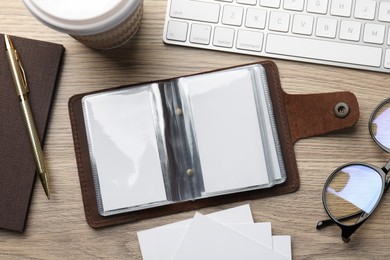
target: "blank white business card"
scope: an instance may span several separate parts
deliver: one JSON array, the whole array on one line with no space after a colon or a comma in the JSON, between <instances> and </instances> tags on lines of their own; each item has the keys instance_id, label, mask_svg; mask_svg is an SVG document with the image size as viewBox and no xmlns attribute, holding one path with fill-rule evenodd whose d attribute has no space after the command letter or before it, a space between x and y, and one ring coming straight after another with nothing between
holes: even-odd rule
<instances>
[{"instance_id":1,"label":"blank white business card","mask_svg":"<svg viewBox=\"0 0 390 260\"><path fill-rule=\"evenodd\" d=\"M184 260L214 259L235 260L239 259L254 260L263 259L284 260L288 260L288 258L253 240L218 222L217 222L206 216L196 213L194 218L178 248L172 260Z\"/></svg>"},{"instance_id":2,"label":"blank white business card","mask_svg":"<svg viewBox=\"0 0 390 260\"><path fill-rule=\"evenodd\" d=\"M144 260L160 260L171 259L179 245L193 219L186 219L188 220L181 221L166 225L146 230L141 231L137 233L141 249L142 255ZM254 223L250 208L248 204L236 207L209 214L207 215L214 220L228 225L231 224L239 225L246 224L252 224Z\"/></svg>"},{"instance_id":3,"label":"blank white business card","mask_svg":"<svg viewBox=\"0 0 390 260\"><path fill-rule=\"evenodd\" d=\"M285 257L285 259L291 259L291 236L272 236L272 228L270 222L254 223L250 208L248 204L241 206L208 214L207 217L215 222L223 225L236 235L241 236L244 241L249 240L256 243L262 248L268 248L269 250L265 249L266 253L272 250L271 254L279 254ZM183 240L185 240L188 233L187 231L194 221L194 219L189 219L166 225L137 232L142 254L144 260L171 260L179 249ZM204 235L212 234L213 230L206 229ZM202 226L200 230L205 229ZM219 239L213 242L219 242ZM237 251L241 249L236 247Z\"/></svg>"},{"instance_id":4,"label":"blank white business card","mask_svg":"<svg viewBox=\"0 0 390 260\"><path fill-rule=\"evenodd\" d=\"M152 108L150 87L146 86L142 88L131 89L103 94L87 96L83 99L83 104L88 140L95 179L98 189L98 194L101 199L102 207L104 212L152 203L167 200L157 142L153 112Z\"/></svg>"},{"instance_id":5,"label":"blank white business card","mask_svg":"<svg viewBox=\"0 0 390 260\"><path fill-rule=\"evenodd\" d=\"M211 193L246 188L270 183L267 171L263 143L255 97L254 88L255 83L250 69L245 69L226 71L203 75L181 78L178 83L181 94L187 100L191 111L203 178L205 193Z\"/></svg>"}]
</instances>

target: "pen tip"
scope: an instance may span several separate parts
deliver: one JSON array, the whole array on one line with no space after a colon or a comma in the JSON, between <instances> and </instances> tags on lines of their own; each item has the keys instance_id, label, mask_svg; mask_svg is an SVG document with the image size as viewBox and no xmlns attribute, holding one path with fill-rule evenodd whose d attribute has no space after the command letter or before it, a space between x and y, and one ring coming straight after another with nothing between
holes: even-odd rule
<instances>
[{"instance_id":1,"label":"pen tip","mask_svg":"<svg viewBox=\"0 0 390 260\"><path fill-rule=\"evenodd\" d=\"M49 187L47 184L45 187L44 185L44 190L48 200L50 200L50 194Z\"/></svg>"},{"instance_id":2,"label":"pen tip","mask_svg":"<svg viewBox=\"0 0 390 260\"><path fill-rule=\"evenodd\" d=\"M49 200L50 200L50 192L48 176L47 172L43 172L39 174L40 179L46 195Z\"/></svg>"},{"instance_id":3,"label":"pen tip","mask_svg":"<svg viewBox=\"0 0 390 260\"><path fill-rule=\"evenodd\" d=\"M50 188L47 186L45 187L44 185L44 190L48 200L50 200L50 193L48 189Z\"/></svg>"}]
</instances>

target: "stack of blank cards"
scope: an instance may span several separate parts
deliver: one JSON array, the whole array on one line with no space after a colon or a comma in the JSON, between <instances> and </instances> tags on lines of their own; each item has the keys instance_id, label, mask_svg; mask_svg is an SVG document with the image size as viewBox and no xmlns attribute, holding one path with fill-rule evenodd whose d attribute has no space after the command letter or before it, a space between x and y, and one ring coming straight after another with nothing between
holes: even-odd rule
<instances>
[{"instance_id":1,"label":"stack of blank cards","mask_svg":"<svg viewBox=\"0 0 390 260\"><path fill-rule=\"evenodd\" d=\"M144 260L179 260L220 259L229 260L244 259L248 260L255 259L263 259L284 260L291 259L291 237L287 235L279 236L272 235L271 223L267 222L259 223L254 223L249 204L206 215L196 212L194 218L138 232L138 237L142 254Z\"/></svg>"}]
</instances>

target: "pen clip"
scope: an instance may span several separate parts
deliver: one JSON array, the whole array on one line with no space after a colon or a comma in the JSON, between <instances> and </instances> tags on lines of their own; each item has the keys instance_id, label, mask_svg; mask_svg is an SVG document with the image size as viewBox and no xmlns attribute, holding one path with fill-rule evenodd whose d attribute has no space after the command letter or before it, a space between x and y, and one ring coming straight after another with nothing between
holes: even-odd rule
<instances>
[{"instance_id":1,"label":"pen clip","mask_svg":"<svg viewBox=\"0 0 390 260\"><path fill-rule=\"evenodd\" d=\"M25 71L19 58L18 52L15 50L14 49L15 56L19 66L20 70L22 74L23 82L25 84L23 84L27 93L29 92Z\"/></svg>"}]
</instances>

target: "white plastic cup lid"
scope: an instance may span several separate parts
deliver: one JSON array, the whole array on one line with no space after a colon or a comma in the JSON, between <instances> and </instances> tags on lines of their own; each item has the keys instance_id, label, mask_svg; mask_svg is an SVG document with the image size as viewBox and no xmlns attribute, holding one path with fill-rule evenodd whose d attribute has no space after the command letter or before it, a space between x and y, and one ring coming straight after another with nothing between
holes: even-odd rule
<instances>
[{"instance_id":1,"label":"white plastic cup lid","mask_svg":"<svg viewBox=\"0 0 390 260\"><path fill-rule=\"evenodd\" d=\"M134 12L139 4L143 0L23 0L29 11L39 20L48 26L56 30L72 35L92 35L106 31L118 25Z\"/></svg>"}]
</instances>

